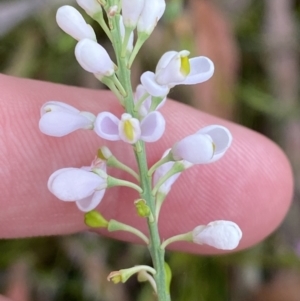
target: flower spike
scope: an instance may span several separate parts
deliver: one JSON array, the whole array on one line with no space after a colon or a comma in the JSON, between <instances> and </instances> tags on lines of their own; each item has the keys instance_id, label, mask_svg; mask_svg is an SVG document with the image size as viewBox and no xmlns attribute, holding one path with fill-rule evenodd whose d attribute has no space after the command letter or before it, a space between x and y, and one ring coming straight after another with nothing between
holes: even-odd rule
<instances>
[{"instance_id":1,"label":"flower spike","mask_svg":"<svg viewBox=\"0 0 300 301\"><path fill-rule=\"evenodd\" d=\"M86 38L86 39L90 39L96 41L96 37L95 33L93 29L90 25L86 23L80 12L73 7L68 5L66 5L59 8L56 15L56 21L60 28L75 39L79 41Z\"/></svg>"},{"instance_id":2,"label":"flower spike","mask_svg":"<svg viewBox=\"0 0 300 301\"><path fill-rule=\"evenodd\" d=\"M44 104L41 109L41 118L39 122L39 127L41 132L45 134L50 136L61 137L79 129L93 129L93 125L96 117L92 114L87 112L81 112L77 109L67 104L61 102L55 101L51 101Z\"/></svg>"}]
</instances>

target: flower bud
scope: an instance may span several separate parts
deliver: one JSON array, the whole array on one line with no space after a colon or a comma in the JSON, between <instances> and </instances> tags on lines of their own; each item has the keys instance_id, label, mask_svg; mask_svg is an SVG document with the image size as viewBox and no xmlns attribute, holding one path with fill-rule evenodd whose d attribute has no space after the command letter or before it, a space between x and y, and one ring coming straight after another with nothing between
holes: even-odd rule
<instances>
[{"instance_id":1,"label":"flower bud","mask_svg":"<svg viewBox=\"0 0 300 301\"><path fill-rule=\"evenodd\" d=\"M60 28L75 39L79 41L83 39L90 39L96 41L96 36L94 31L92 27L86 23L80 12L73 7L68 5L66 5L59 8L56 15L56 21Z\"/></svg>"},{"instance_id":2,"label":"flower bud","mask_svg":"<svg viewBox=\"0 0 300 301\"><path fill-rule=\"evenodd\" d=\"M242 231L236 223L229 221L221 220L211 222L206 226L199 226L195 228L192 232L193 238L193 242L199 244L206 244L215 248L225 250L231 250L235 249L238 245L242 237Z\"/></svg>"},{"instance_id":3,"label":"flower bud","mask_svg":"<svg viewBox=\"0 0 300 301\"><path fill-rule=\"evenodd\" d=\"M122 13L124 25L127 27L133 28L133 30L136 26L144 5L145 0L122 0Z\"/></svg>"},{"instance_id":4,"label":"flower bud","mask_svg":"<svg viewBox=\"0 0 300 301\"><path fill-rule=\"evenodd\" d=\"M84 9L86 13L92 17L96 14L100 12L102 12L102 8L100 4L97 0L77 0L77 4L82 8Z\"/></svg>"},{"instance_id":5,"label":"flower bud","mask_svg":"<svg viewBox=\"0 0 300 301\"><path fill-rule=\"evenodd\" d=\"M89 72L102 76L110 76L114 74L114 64L110 58L106 50L102 46L95 42L88 39L84 39L77 43L75 50L75 55L77 60L83 69Z\"/></svg>"}]
</instances>

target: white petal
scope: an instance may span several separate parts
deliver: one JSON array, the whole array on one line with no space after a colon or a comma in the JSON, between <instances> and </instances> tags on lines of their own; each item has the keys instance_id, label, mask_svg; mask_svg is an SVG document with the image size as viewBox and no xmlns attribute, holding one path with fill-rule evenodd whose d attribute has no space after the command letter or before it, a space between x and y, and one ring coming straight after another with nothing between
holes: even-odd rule
<instances>
[{"instance_id":1,"label":"white petal","mask_svg":"<svg viewBox=\"0 0 300 301\"><path fill-rule=\"evenodd\" d=\"M162 69L166 67L172 59L174 57L179 53L176 51L169 51L165 53L164 53L158 62L156 68L155 73L157 73Z\"/></svg>"},{"instance_id":2,"label":"white petal","mask_svg":"<svg viewBox=\"0 0 300 301\"><path fill-rule=\"evenodd\" d=\"M144 6L144 4L145 0L122 0L122 13L124 25L127 27L135 28L138 21L140 15Z\"/></svg>"},{"instance_id":3,"label":"white petal","mask_svg":"<svg viewBox=\"0 0 300 301\"><path fill-rule=\"evenodd\" d=\"M48 101L50 102L46 102L41 108L40 112L41 116L47 113L55 111L68 111L76 113L79 113L80 111L74 107L65 103L57 101Z\"/></svg>"},{"instance_id":4,"label":"white petal","mask_svg":"<svg viewBox=\"0 0 300 301\"><path fill-rule=\"evenodd\" d=\"M169 87L165 85L159 85L155 80L155 75L153 72L147 71L142 74L140 79L142 84L149 94L153 96L158 97L160 96L163 97L167 95L169 91Z\"/></svg>"},{"instance_id":5,"label":"white petal","mask_svg":"<svg viewBox=\"0 0 300 301\"><path fill-rule=\"evenodd\" d=\"M201 83L206 81L211 78L214 72L214 65L212 61L206 57L195 57L197 58L192 58L189 60L190 64L190 73L186 78L181 84L183 84L188 85Z\"/></svg>"},{"instance_id":6,"label":"white petal","mask_svg":"<svg viewBox=\"0 0 300 301\"><path fill-rule=\"evenodd\" d=\"M212 140L209 136L205 135L194 134L186 137L177 143L173 146L171 151L173 155L174 160L178 161L179 160L185 160L191 163L196 164L202 164L209 163L213 157L214 151Z\"/></svg>"},{"instance_id":7,"label":"white petal","mask_svg":"<svg viewBox=\"0 0 300 301\"><path fill-rule=\"evenodd\" d=\"M64 136L72 132L82 128L91 128L92 124L91 120L82 115L68 111L53 111L42 115L42 116L39 122L39 128L41 132L47 135L58 137Z\"/></svg>"},{"instance_id":8,"label":"white petal","mask_svg":"<svg viewBox=\"0 0 300 301\"><path fill-rule=\"evenodd\" d=\"M141 139L146 142L154 142L160 139L162 136L165 130L165 120L163 116L160 112L155 111L150 113L142 120L141 125L141 130L142 134L141 135Z\"/></svg>"},{"instance_id":9,"label":"white petal","mask_svg":"<svg viewBox=\"0 0 300 301\"><path fill-rule=\"evenodd\" d=\"M100 12L102 12L102 8L100 4L97 0L77 0L77 4L86 11L87 14L91 16L91 17Z\"/></svg>"},{"instance_id":10,"label":"white petal","mask_svg":"<svg viewBox=\"0 0 300 301\"><path fill-rule=\"evenodd\" d=\"M140 123L138 119L134 118L129 114L125 112L122 116L118 126L119 134L120 138L125 142L130 143L132 144L137 142L140 138L141 134L141 128Z\"/></svg>"},{"instance_id":11,"label":"white petal","mask_svg":"<svg viewBox=\"0 0 300 301\"><path fill-rule=\"evenodd\" d=\"M92 73L97 74L104 76L111 76L114 72L114 65L109 56L107 52L102 46L95 42L88 39L84 39L77 43L75 50L75 55L77 60L83 69L87 71Z\"/></svg>"},{"instance_id":12,"label":"white petal","mask_svg":"<svg viewBox=\"0 0 300 301\"><path fill-rule=\"evenodd\" d=\"M187 76L187 75L182 73L181 70L181 58L184 57L188 60L187 56L189 55L189 51L184 50L179 52L169 61L169 62L165 67L160 69L156 74L155 78L157 83L161 85L169 85L171 84L173 86L180 83L184 81Z\"/></svg>"},{"instance_id":13,"label":"white petal","mask_svg":"<svg viewBox=\"0 0 300 301\"><path fill-rule=\"evenodd\" d=\"M229 130L225 127L217 125L212 125L205 127L198 131L197 134L206 134L210 136L215 146L215 149L213 157L211 161L212 162L213 162L221 158L225 153L230 146L232 142L232 136Z\"/></svg>"},{"instance_id":14,"label":"white petal","mask_svg":"<svg viewBox=\"0 0 300 301\"><path fill-rule=\"evenodd\" d=\"M238 246L239 242L242 237L242 231L236 223L229 221L219 220L221 221L215 221L210 223L206 226L202 226L196 227L193 231L193 242L200 244L205 244L209 245L218 249L226 250L230 250L234 249Z\"/></svg>"},{"instance_id":15,"label":"white petal","mask_svg":"<svg viewBox=\"0 0 300 301\"><path fill-rule=\"evenodd\" d=\"M115 141L120 140L119 134L118 125L120 121L116 116L109 112L103 112L99 114L98 113L94 126L94 130L97 134L98 135L103 138L111 141Z\"/></svg>"},{"instance_id":16,"label":"white petal","mask_svg":"<svg viewBox=\"0 0 300 301\"><path fill-rule=\"evenodd\" d=\"M105 189L103 189L101 190L96 192L90 196L80 200L76 201L76 204L79 209L84 212L87 212L92 210L96 208L100 203L105 193Z\"/></svg>"},{"instance_id":17,"label":"white petal","mask_svg":"<svg viewBox=\"0 0 300 301\"><path fill-rule=\"evenodd\" d=\"M87 197L93 194L96 189L101 185L103 185L104 180L93 172L89 172L82 169L74 168L67 168L55 173L55 176L50 176L48 183L48 187L51 192L58 198L64 201L76 201Z\"/></svg>"},{"instance_id":18,"label":"white petal","mask_svg":"<svg viewBox=\"0 0 300 301\"><path fill-rule=\"evenodd\" d=\"M145 3L142 11L138 21L137 28L138 32L142 32L148 34L150 34L153 30L159 20L162 16L165 10L166 4L165 5L165 0L145 0Z\"/></svg>"},{"instance_id":19,"label":"white petal","mask_svg":"<svg viewBox=\"0 0 300 301\"><path fill-rule=\"evenodd\" d=\"M96 40L96 36L94 31L92 27L86 23L84 19L78 10L71 6L66 5L59 8L56 15L56 19L57 23L61 29L78 41L85 38L93 40L97 41Z\"/></svg>"}]
</instances>

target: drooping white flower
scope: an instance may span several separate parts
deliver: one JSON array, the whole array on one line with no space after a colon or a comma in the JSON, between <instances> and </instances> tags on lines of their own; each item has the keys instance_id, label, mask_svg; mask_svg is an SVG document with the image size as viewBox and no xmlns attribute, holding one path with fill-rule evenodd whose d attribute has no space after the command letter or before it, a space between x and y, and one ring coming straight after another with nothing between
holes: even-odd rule
<instances>
[{"instance_id":1,"label":"drooping white flower","mask_svg":"<svg viewBox=\"0 0 300 301\"><path fill-rule=\"evenodd\" d=\"M188 59L189 52L185 50L179 52L173 51L166 52L161 58L157 64L155 73L148 71L142 74L141 78L141 82L150 95L157 96L162 96L167 95L170 89L176 85L182 84L187 85L201 83L208 80L214 74L214 66L211 60L203 56Z\"/></svg>"},{"instance_id":2,"label":"drooping white flower","mask_svg":"<svg viewBox=\"0 0 300 301\"><path fill-rule=\"evenodd\" d=\"M44 104L41 109L41 118L39 122L39 127L41 132L45 134L50 136L61 137L79 129L93 129L93 125L96 118L92 113L86 112L81 112L77 109L67 104L61 102L55 101L51 101Z\"/></svg>"},{"instance_id":3,"label":"drooping white flower","mask_svg":"<svg viewBox=\"0 0 300 301\"><path fill-rule=\"evenodd\" d=\"M75 50L75 55L77 60L83 69L94 74L98 76L109 76L113 75L114 71L114 64L110 58L106 50L102 46L95 42L89 39L83 39L77 43Z\"/></svg>"},{"instance_id":4,"label":"drooping white flower","mask_svg":"<svg viewBox=\"0 0 300 301\"><path fill-rule=\"evenodd\" d=\"M149 95L143 102L138 111L140 115L140 116L145 117L148 113L149 115L150 111L152 103L152 97ZM147 93L148 93L144 87L142 86L144 85L138 85L134 96L134 102L136 103ZM165 103L166 101L166 97L163 97L163 98L159 104L156 108L156 110L157 110L162 107Z\"/></svg>"},{"instance_id":5,"label":"drooping white flower","mask_svg":"<svg viewBox=\"0 0 300 301\"><path fill-rule=\"evenodd\" d=\"M161 113L157 112L153 112L146 116L140 123L138 119L132 117L130 114L126 113L122 114L121 120L111 113L109 112L103 112L97 115L94 127L95 132L101 137L108 140L114 141L118 140L122 140L131 144L135 143L140 139L146 142L153 142L158 140L162 135L164 131L165 127L165 121Z\"/></svg>"},{"instance_id":6,"label":"drooping white flower","mask_svg":"<svg viewBox=\"0 0 300 301\"><path fill-rule=\"evenodd\" d=\"M86 13L92 17L96 14L100 12L102 12L102 8L100 4L97 0L77 0L77 4L82 8L84 9Z\"/></svg>"},{"instance_id":7,"label":"drooping white flower","mask_svg":"<svg viewBox=\"0 0 300 301\"><path fill-rule=\"evenodd\" d=\"M235 249L238 245L242 237L242 232L238 225L232 221L218 220L219 221L214 221L205 226L199 226L195 228L192 232L193 238L193 242L199 244L206 244L215 248L225 250L231 250Z\"/></svg>"},{"instance_id":8,"label":"drooping white flower","mask_svg":"<svg viewBox=\"0 0 300 301\"><path fill-rule=\"evenodd\" d=\"M162 16L165 10L166 5L165 0L144 0L144 5L142 11L138 20L137 29L138 32L143 33L150 35L155 27L157 23Z\"/></svg>"},{"instance_id":9,"label":"drooping white flower","mask_svg":"<svg viewBox=\"0 0 300 301\"><path fill-rule=\"evenodd\" d=\"M182 160L186 160L193 164L204 164L211 163L221 158L225 153L231 144L232 140L232 136L228 129L222 126L216 125L210 125L212 126L205 127L196 133L192 135L186 137L181 140L174 145L171 150L172 156L175 161Z\"/></svg>"},{"instance_id":10,"label":"drooping white flower","mask_svg":"<svg viewBox=\"0 0 300 301\"><path fill-rule=\"evenodd\" d=\"M145 0L122 0L122 11L123 21L125 26L133 29L135 28L144 6Z\"/></svg>"},{"instance_id":11,"label":"drooping white flower","mask_svg":"<svg viewBox=\"0 0 300 301\"><path fill-rule=\"evenodd\" d=\"M96 41L96 37L95 33L93 29L90 25L86 23L80 12L73 7L68 5L66 5L61 7L57 10L56 17L57 24L58 24L60 28L75 39L79 41L83 39L90 39Z\"/></svg>"},{"instance_id":12,"label":"drooping white flower","mask_svg":"<svg viewBox=\"0 0 300 301\"><path fill-rule=\"evenodd\" d=\"M86 212L90 211L94 209L98 206L102 199L104 195L107 184L106 177L104 176L102 177L95 173L85 168L80 169L78 168L65 168L58 170L51 175L48 181L48 189L58 198L63 201L70 202L74 201L80 210ZM104 164L100 167L101 168L97 167L102 170L104 175L106 174L106 165Z\"/></svg>"}]
</instances>

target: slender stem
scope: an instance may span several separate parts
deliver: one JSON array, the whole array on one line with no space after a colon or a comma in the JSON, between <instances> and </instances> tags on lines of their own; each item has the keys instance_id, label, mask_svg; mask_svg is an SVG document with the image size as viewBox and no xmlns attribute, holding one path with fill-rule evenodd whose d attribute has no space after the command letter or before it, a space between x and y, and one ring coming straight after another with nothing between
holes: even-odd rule
<instances>
[{"instance_id":1,"label":"slender stem","mask_svg":"<svg viewBox=\"0 0 300 301\"><path fill-rule=\"evenodd\" d=\"M149 176L153 176L152 175L156 169L165 163L170 162L168 161L172 161L172 158L171 160L169 153L168 155L162 158L158 161L149 169L148 174Z\"/></svg>"},{"instance_id":2,"label":"slender stem","mask_svg":"<svg viewBox=\"0 0 300 301\"><path fill-rule=\"evenodd\" d=\"M174 242L183 241L187 241L192 242L193 240L192 232L187 232L189 233L180 234L167 239L161 245L161 249L165 249L167 245L168 245Z\"/></svg>"},{"instance_id":3,"label":"slender stem","mask_svg":"<svg viewBox=\"0 0 300 301\"><path fill-rule=\"evenodd\" d=\"M139 33L138 36L138 38L135 45L128 62L128 68L130 68L134 60L140 49L146 40L148 39L149 35L143 34L144 33Z\"/></svg>"},{"instance_id":4,"label":"slender stem","mask_svg":"<svg viewBox=\"0 0 300 301\"><path fill-rule=\"evenodd\" d=\"M163 176L162 176L156 184L152 191L152 194L155 195L156 195L158 191L161 186L162 185L171 177L176 174L183 171L185 169L183 164L180 162L176 162L170 170Z\"/></svg>"},{"instance_id":5,"label":"slender stem","mask_svg":"<svg viewBox=\"0 0 300 301\"><path fill-rule=\"evenodd\" d=\"M120 102L122 106L123 105L124 107L124 98L116 87L112 80L108 77L102 77L101 79L96 76L96 78L97 78L102 82L113 92Z\"/></svg>"},{"instance_id":6,"label":"slender stem","mask_svg":"<svg viewBox=\"0 0 300 301\"><path fill-rule=\"evenodd\" d=\"M102 11L98 13L93 16L93 19L96 20L103 30L109 39L111 41L112 41L112 37L109 29L103 17L103 13Z\"/></svg>"},{"instance_id":7,"label":"slender stem","mask_svg":"<svg viewBox=\"0 0 300 301\"><path fill-rule=\"evenodd\" d=\"M125 27L125 32L124 39L122 45L122 49L121 54L122 58L125 58L126 56L126 54L128 42L130 38L130 36L133 30L132 28Z\"/></svg>"},{"instance_id":8,"label":"slender stem","mask_svg":"<svg viewBox=\"0 0 300 301\"><path fill-rule=\"evenodd\" d=\"M122 95L123 96L125 97L127 93L126 92L124 88L118 79L115 74L112 77L112 79L114 83Z\"/></svg>"},{"instance_id":9,"label":"slender stem","mask_svg":"<svg viewBox=\"0 0 300 301\"><path fill-rule=\"evenodd\" d=\"M107 159L107 164L108 166L117 168L122 170L128 173L134 177L137 181L140 181L140 178L138 174L132 169L128 166L118 160L116 157L112 156Z\"/></svg>"},{"instance_id":10,"label":"slender stem","mask_svg":"<svg viewBox=\"0 0 300 301\"><path fill-rule=\"evenodd\" d=\"M140 193L142 193L143 189L139 186L132 182L116 178L109 176L108 175L107 182L107 186L108 188L118 186L125 186L134 189Z\"/></svg>"},{"instance_id":11,"label":"slender stem","mask_svg":"<svg viewBox=\"0 0 300 301\"><path fill-rule=\"evenodd\" d=\"M158 220L161 207L166 197L166 194L159 192L156 195L156 207L155 216L156 220Z\"/></svg>"},{"instance_id":12,"label":"slender stem","mask_svg":"<svg viewBox=\"0 0 300 301\"><path fill-rule=\"evenodd\" d=\"M112 219L112 220L109 221L107 229L110 232L119 231L123 231L131 233L137 236L143 240L147 245L149 244L149 240L142 232L135 228L126 224L122 223ZM154 269L150 268L152 269L151 271Z\"/></svg>"}]
</instances>

